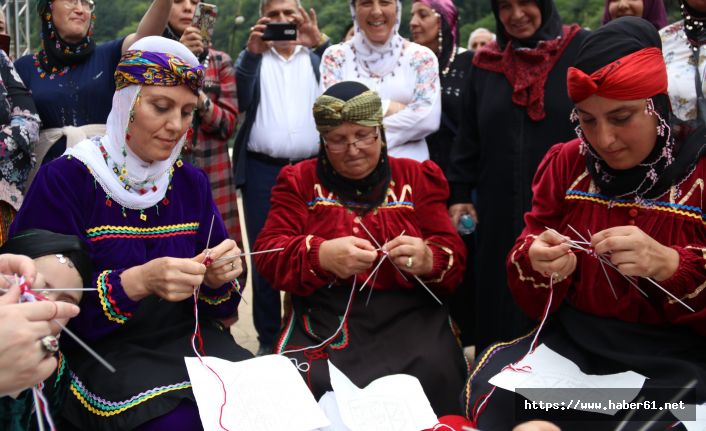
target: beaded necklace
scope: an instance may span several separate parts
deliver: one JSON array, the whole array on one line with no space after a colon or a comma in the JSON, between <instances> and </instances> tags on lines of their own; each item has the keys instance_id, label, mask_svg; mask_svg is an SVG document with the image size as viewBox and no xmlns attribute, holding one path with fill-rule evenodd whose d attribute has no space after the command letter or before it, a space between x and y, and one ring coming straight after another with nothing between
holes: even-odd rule
<instances>
[{"instance_id":1,"label":"beaded necklace","mask_svg":"<svg viewBox=\"0 0 706 431\"><path fill-rule=\"evenodd\" d=\"M398 42L402 44L401 50L400 48L396 66L392 70L390 73L383 75L379 75L375 73L371 72L367 61L363 61L360 63L362 67L368 75L368 76L381 82L384 82L385 78L389 76L394 77L395 75L395 69L401 66L401 59L404 54L404 42ZM357 52L353 43L350 46L353 54L353 58L354 70L358 78L362 78L358 66L359 62L357 58ZM399 45L394 47L396 48L400 46Z\"/></svg>"}]
</instances>

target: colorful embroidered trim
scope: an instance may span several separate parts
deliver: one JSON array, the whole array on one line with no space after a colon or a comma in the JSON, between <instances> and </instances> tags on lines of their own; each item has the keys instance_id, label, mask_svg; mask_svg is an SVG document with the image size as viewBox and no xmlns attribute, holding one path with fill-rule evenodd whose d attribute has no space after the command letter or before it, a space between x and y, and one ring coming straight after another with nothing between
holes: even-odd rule
<instances>
[{"instance_id":1,"label":"colorful embroidered trim","mask_svg":"<svg viewBox=\"0 0 706 431\"><path fill-rule=\"evenodd\" d=\"M199 294L199 300L204 302L210 305L215 306L220 305L228 301L232 298L232 293L236 290L235 283L233 283L222 296L214 297L210 297L203 294L204 289L200 289Z\"/></svg>"},{"instance_id":2,"label":"colorful embroidered trim","mask_svg":"<svg viewBox=\"0 0 706 431\"><path fill-rule=\"evenodd\" d=\"M281 334L280 338L275 350L275 353L280 354L283 352L291 337L293 330L295 315L294 311L292 307L289 319L284 329Z\"/></svg>"},{"instance_id":3,"label":"colorful embroidered trim","mask_svg":"<svg viewBox=\"0 0 706 431\"><path fill-rule=\"evenodd\" d=\"M332 349L337 350L341 350L346 348L349 342L348 327L348 321L346 320L343 325L340 341L329 345ZM339 316L339 325L343 320L343 316Z\"/></svg>"},{"instance_id":4,"label":"colorful embroidered trim","mask_svg":"<svg viewBox=\"0 0 706 431\"><path fill-rule=\"evenodd\" d=\"M534 288L550 288L549 284L543 283L537 283L533 276L525 276L521 266L519 262L517 261L516 256L519 253L527 246L528 239L533 239L537 236L530 234L525 237L521 246L514 251L513 252L510 259L514 266L516 267L520 281L525 282L531 282Z\"/></svg>"},{"instance_id":5,"label":"colorful embroidered trim","mask_svg":"<svg viewBox=\"0 0 706 431\"><path fill-rule=\"evenodd\" d=\"M481 358L477 361L474 369L467 381L465 390L464 392L466 408L466 417L470 418L472 413L470 410L471 388L472 382L477 373L478 373L497 352L520 342L529 337L534 335L539 328L539 326L529 333L513 340L506 342L500 342L492 345L485 350Z\"/></svg>"},{"instance_id":6,"label":"colorful embroidered trim","mask_svg":"<svg viewBox=\"0 0 706 431\"><path fill-rule=\"evenodd\" d=\"M86 230L88 238L91 242L95 242L106 239L120 238L129 239L160 238L177 236L182 235L196 235L199 227L199 222L188 223L146 228L106 225L93 228Z\"/></svg>"},{"instance_id":7,"label":"colorful embroidered trim","mask_svg":"<svg viewBox=\"0 0 706 431\"><path fill-rule=\"evenodd\" d=\"M65 358L61 352L58 352L58 357L57 376L54 383L54 387L57 387L66 368L66 362Z\"/></svg>"},{"instance_id":8,"label":"colorful embroidered trim","mask_svg":"<svg viewBox=\"0 0 706 431\"><path fill-rule=\"evenodd\" d=\"M171 385L159 387L145 391L125 401L113 402L101 398L87 390L77 376L71 371L71 380L70 389L72 393L83 406L90 412L96 415L101 416L108 417L120 414L129 409L158 396L174 391L179 390L187 389L192 387L191 383L187 381Z\"/></svg>"},{"instance_id":9,"label":"colorful embroidered trim","mask_svg":"<svg viewBox=\"0 0 706 431\"><path fill-rule=\"evenodd\" d=\"M336 199L320 197L316 197L314 200L307 203L309 210L312 210L318 206L330 206L343 207L343 205ZM389 202L383 202L377 209L392 209L399 208L414 209L414 203L406 201L393 201ZM349 203L346 207L355 207L354 203Z\"/></svg>"},{"instance_id":10,"label":"colorful embroidered trim","mask_svg":"<svg viewBox=\"0 0 706 431\"><path fill-rule=\"evenodd\" d=\"M123 325L128 319L132 317L132 313L128 312L121 312L111 295L113 286L108 281L108 275L114 271L111 270L105 270L97 277L97 288L100 302L106 316L109 320Z\"/></svg>"},{"instance_id":11,"label":"colorful embroidered trim","mask_svg":"<svg viewBox=\"0 0 706 431\"><path fill-rule=\"evenodd\" d=\"M647 204L643 204L637 203L632 200L624 199L610 199L609 197L595 193L590 193L577 190L567 190L565 200L582 200L618 207L633 207L645 209L650 209L668 212L699 220L706 225L706 218L702 211L699 207L685 205L661 201L651 201Z\"/></svg>"}]
</instances>

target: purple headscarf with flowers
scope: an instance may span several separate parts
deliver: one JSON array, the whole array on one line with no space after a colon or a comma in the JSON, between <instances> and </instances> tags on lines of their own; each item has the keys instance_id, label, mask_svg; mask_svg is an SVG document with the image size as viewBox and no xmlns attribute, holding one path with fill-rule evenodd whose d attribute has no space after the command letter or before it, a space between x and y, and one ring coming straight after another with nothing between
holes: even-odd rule
<instances>
[{"instance_id":1,"label":"purple headscarf with flowers","mask_svg":"<svg viewBox=\"0 0 706 431\"><path fill-rule=\"evenodd\" d=\"M135 50L130 50L124 53L115 71L116 90L120 90L130 85L178 86L183 84L188 86L196 95L204 82L204 69L203 65L192 66L181 59L169 53Z\"/></svg>"}]
</instances>

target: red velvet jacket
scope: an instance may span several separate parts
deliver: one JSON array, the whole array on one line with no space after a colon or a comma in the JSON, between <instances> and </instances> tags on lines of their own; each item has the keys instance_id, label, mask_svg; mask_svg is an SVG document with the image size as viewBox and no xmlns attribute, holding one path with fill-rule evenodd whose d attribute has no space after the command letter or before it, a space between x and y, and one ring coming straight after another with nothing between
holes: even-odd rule
<instances>
[{"instance_id":1,"label":"red velvet jacket","mask_svg":"<svg viewBox=\"0 0 706 431\"><path fill-rule=\"evenodd\" d=\"M316 159L283 168L272 191L271 206L267 221L254 246L255 251L283 247L284 252L254 255L259 272L277 289L300 295L308 295L334 281L336 277L320 267L318 251L322 241L352 235L373 242L360 224L365 226L380 244L401 234L420 237L426 241L433 253L433 273L423 278L428 287L441 294L448 294L454 290L463 276L466 253L462 242L451 222L447 212L448 185L439 167L431 161L420 163L413 160L389 157L392 179L385 202L360 219L353 213L339 204L336 196L321 185L316 172ZM406 282L389 261L382 264L374 284L375 289L412 288L414 279L410 276ZM358 285L362 284L371 272L367 271L358 277Z\"/></svg>"},{"instance_id":2,"label":"red velvet jacket","mask_svg":"<svg viewBox=\"0 0 706 431\"><path fill-rule=\"evenodd\" d=\"M700 333L706 335L706 260L706 230L703 198L706 175L706 159L702 158L692 173L682 182L648 205L636 203L630 200L612 200L600 194L587 171L585 157L579 154L579 140L551 147L538 169L533 184L533 202L531 211L525 215L525 228L507 258L509 285L516 300L528 315L537 318L542 314L548 298L548 278L531 269L528 250L535 236L550 227L575 240L578 236L567 227L572 226L585 237L610 227L625 225L635 225L659 242L678 251L680 259L679 267L672 277L659 284L696 310L694 314L642 278L637 284L650 296L646 298L633 287L615 270L605 266L619 299L615 299L600 264L596 258L577 252L577 268L573 275L560 283L554 283L553 311L565 300L580 310L600 316L612 317L626 321L650 324L675 324L691 326Z\"/></svg>"}]
</instances>

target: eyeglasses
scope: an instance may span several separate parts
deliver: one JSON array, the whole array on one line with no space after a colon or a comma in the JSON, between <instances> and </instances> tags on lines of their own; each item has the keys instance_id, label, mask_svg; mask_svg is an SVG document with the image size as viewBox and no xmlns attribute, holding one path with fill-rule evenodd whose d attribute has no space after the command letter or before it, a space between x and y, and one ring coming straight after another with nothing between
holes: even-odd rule
<instances>
[{"instance_id":1,"label":"eyeglasses","mask_svg":"<svg viewBox=\"0 0 706 431\"><path fill-rule=\"evenodd\" d=\"M353 145L356 149L361 150L366 149L370 147L376 142L379 135L377 129L366 136L352 142L348 142L343 139L337 140L329 140L322 138L324 142L330 153L343 153L347 151L349 146Z\"/></svg>"},{"instance_id":2,"label":"eyeglasses","mask_svg":"<svg viewBox=\"0 0 706 431\"><path fill-rule=\"evenodd\" d=\"M82 9L86 10L90 12L94 11L95 7L95 3L91 0L61 0L65 8L70 10L74 9L80 5Z\"/></svg>"}]
</instances>

